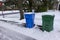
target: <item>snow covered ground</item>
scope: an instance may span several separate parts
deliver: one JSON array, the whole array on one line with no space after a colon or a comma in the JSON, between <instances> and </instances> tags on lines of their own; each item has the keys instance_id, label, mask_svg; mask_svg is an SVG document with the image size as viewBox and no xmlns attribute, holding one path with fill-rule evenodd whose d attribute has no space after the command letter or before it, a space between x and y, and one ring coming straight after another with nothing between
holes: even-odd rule
<instances>
[{"instance_id":1,"label":"snow covered ground","mask_svg":"<svg viewBox=\"0 0 60 40\"><path fill-rule=\"evenodd\" d=\"M60 40L60 23L59 25L60 21L60 12L58 11L48 11L50 12L46 12L36 13L35 18L35 24L38 25L36 24L41 25L42 25L42 15L46 14L50 14L51 16L51 14L55 15L54 22L54 27L53 25L54 29L54 30L50 32L46 32L46 31L43 32L37 28L34 28L36 27L38 26L36 26L33 28L29 29L30 28L26 28L20 25L19 26L11 23L5 22L0 21L0 26L7 29L17 32L24 35L28 36L37 40ZM23 23L26 21L24 20L19 20L19 14L15 14L13 15L5 15L5 18L2 18L2 16L0 16L0 19L7 20L8 20L11 21L9 20L19 22L18 24Z\"/></svg>"},{"instance_id":2,"label":"snow covered ground","mask_svg":"<svg viewBox=\"0 0 60 40\"><path fill-rule=\"evenodd\" d=\"M0 25L0 40L29 40L27 39L32 40L36 40L32 38L24 35L20 33L16 32L12 30L10 30L7 28L1 27ZM3 23L4 23L4 22L3 21ZM5 25L6 25L6 24L5 23Z\"/></svg>"}]
</instances>

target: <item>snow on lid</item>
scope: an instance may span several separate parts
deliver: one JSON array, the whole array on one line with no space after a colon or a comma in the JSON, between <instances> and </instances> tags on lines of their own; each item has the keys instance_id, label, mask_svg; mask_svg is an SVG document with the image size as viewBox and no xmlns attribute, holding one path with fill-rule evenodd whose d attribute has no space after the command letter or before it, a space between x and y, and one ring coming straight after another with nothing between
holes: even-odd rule
<instances>
[{"instance_id":1,"label":"snow on lid","mask_svg":"<svg viewBox=\"0 0 60 40\"><path fill-rule=\"evenodd\" d=\"M3 0L0 0L1 1Z\"/></svg>"},{"instance_id":2,"label":"snow on lid","mask_svg":"<svg viewBox=\"0 0 60 40\"><path fill-rule=\"evenodd\" d=\"M23 14L35 14L32 12L26 12Z\"/></svg>"},{"instance_id":3,"label":"snow on lid","mask_svg":"<svg viewBox=\"0 0 60 40\"><path fill-rule=\"evenodd\" d=\"M55 15L54 12L46 12L43 14L41 15L50 15L54 16Z\"/></svg>"}]
</instances>

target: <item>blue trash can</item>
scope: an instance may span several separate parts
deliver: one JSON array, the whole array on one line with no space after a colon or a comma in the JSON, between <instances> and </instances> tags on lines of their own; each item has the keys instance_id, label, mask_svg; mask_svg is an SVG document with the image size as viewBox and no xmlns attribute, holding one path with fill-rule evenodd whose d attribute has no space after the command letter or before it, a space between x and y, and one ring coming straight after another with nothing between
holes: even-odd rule
<instances>
[{"instance_id":1,"label":"blue trash can","mask_svg":"<svg viewBox=\"0 0 60 40\"><path fill-rule=\"evenodd\" d=\"M25 15L26 23L26 28L33 28L34 26L34 20L35 14L31 12L31 14L27 13L29 14L23 14Z\"/></svg>"}]
</instances>

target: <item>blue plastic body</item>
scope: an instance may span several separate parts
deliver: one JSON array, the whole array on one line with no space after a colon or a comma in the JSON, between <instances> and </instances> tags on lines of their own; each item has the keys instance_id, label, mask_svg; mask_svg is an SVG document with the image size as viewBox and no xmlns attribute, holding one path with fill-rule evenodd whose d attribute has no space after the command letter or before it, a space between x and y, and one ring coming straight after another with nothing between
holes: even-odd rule
<instances>
[{"instance_id":1,"label":"blue plastic body","mask_svg":"<svg viewBox=\"0 0 60 40\"><path fill-rule=\"evenodd\" d=\"M33 28L34 26L34 22L35 14L25 14L26 24L26 28Z\"/></svg>"}]
</instances>

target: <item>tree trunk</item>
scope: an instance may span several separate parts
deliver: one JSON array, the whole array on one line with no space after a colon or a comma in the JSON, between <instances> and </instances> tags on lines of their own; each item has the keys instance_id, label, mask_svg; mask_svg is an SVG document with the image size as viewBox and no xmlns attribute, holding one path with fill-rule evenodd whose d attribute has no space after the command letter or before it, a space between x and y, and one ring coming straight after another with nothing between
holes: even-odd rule
<instances>
[{"instance_id":1,"label":"tree trunk","mask_svg":"<svg viewBox=\"0 0 60 40\"><path fill-rule=\"evenodd\" d=\"M20 20L24 19L24 14L23 10L20 10Z\"/></svg>"},{"instance_id":2,"label":"tree trunk","mask_svg":"<svg viewBox=\"0 0 60 40\"><path fill-rule=\"evenodd\" d=\"M56 0L54 0L54 7L56 11L58 8L58 1Z\"/></svg>"},{"instance_id":3,"label":"tree trunk","mask_svg":"<svg viewBox=\"0 0 60 40\"><path fill-rule=\"evenodd\" d=\"M18 0L17 4L20 12L20 20L24 19L24 14L22 5L23 1L24 0Z\"/></svg>"}]
</instances>

